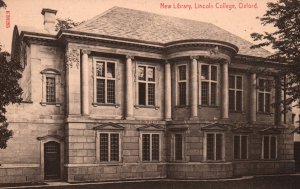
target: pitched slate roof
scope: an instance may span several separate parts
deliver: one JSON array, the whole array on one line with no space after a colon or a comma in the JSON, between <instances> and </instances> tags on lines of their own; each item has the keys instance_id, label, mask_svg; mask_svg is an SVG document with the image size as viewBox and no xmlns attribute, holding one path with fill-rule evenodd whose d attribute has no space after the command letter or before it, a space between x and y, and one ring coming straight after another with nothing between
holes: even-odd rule
<instances>
[{"instance_id":1,"label":"pitched slate roof","mask_svg":"<svg viewBox=\"0 0 300 189\"><path fill-rule=\"evenodd\" d=\"M229 32L210 23L203 22L168 16L165 16L147 12L130 9L119 7L114 7L76 27L70 30L88 33L104 35L108 36L139 40L155 43L166 43L180 40L197 39L203 39L223 41L236 45L239 49L238 54L262 57L266 57L271 55L271 53L264 49L249 49L253 44Z\"/></svg>"}]
</instances>

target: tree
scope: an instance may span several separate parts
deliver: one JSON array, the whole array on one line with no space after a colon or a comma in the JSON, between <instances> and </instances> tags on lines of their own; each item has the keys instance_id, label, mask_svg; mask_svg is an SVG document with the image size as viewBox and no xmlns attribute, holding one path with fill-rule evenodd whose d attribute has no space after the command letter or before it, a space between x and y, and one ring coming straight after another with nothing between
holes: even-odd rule
<instances>
[{"instance_id":1,"label":"tree","mask_svg":"<svg viewBox=\"0 0 300 189\"><path fill-rule=\"evenodd\" d=\"M63 19L58 18L57 20L57 24L55 26L55 31L58 31L62 29L69 29L77 26L83 23L85 21L80 22L76 22L69 18Z\"/></svg>"},{"instance_id":2,"label":"tree","mask_svg":"<svg viewBox=\"0 0 300 189\"><path fill-rule=\"evenodd\" d=\"M0 0L0 8L6 8L7 7L6 3L2 0Z\"/></svg>"},{"instance_id":3,"label":"tree","mask_svg":"<svg viewBox=\"0 0 300 189\"><path fill-rule=\"evenodd\" d=\"M6 109L5 107L11 103L20 103L22 100L21 96L22 92L22 90L19 85L18 81L22 76L21 71L22 73L22 68L19 62L15 60L12 60L9 53L5 51L2 51L1 44L0 45L0 149L5 149L7 146L7 141L12 137L13 133L13 131L8 129L8 123L6 123L7 118L5 117ZM0 8L6 8L6 3L2 0L0 0Z\"/></svg>"},{"instance_id":4,"label":"tree","mask_svg":"<svg viewBox=\"0 0 300 189\"><path fill-rule=\"evenodd\" d=\"M264 15L260 19L262 25L273 25L275 30L274 32L264 32L263 34L257 33L252 33L251 36L255 41L259 41L261 42L257 45L252 46L252 48L256 48L261 47L270 46L276 51L270 58L274 59L279 62L286 63L286 66L282 67L282 68L279 74L282 78L286 78L285 83L282 87L284 88L288 97L285 101L285 105L289 105L295 101L300 100L300 0L278 0L274 3L270 1L267 5L268 9Z\"/></svg>"}]
</instances>

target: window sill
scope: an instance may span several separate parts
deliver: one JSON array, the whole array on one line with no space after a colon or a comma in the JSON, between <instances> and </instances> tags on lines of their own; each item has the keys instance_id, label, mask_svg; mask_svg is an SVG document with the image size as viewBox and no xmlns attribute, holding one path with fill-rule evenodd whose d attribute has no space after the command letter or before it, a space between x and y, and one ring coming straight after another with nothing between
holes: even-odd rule
<instances>
[{"instance_id":1,"label":"window sill","mask_svg":"<svg viewBox=\"0 0 300 189\"><path fill-rule=\"evenodd\" d=\"M123 164L123 162L102 162L98 161L95 163L101 165L114 166L119 166Z\"/></svg>"},{"instance_id":2,"label":"window sill","mask_svg":"<svg viewBox=\"0 0 300 189\"><path fill-rule=\"evenodd\" d=\"M278 161L280 159L277 158L275 159L262 159L262 161Z\"/></svg>"},{"instance_id":3,"label":"window sill","mask_svg":"<svg viewBox=\"0 0 300 189\"><path fill-rule=\"evenodd\" d=\"M93 103L91 104L95 107L100 106L114 106L116 108L120 107L120 104L113 104L99 103Z\"/></svg>"},{"instance_id":4,"label":"window sill","mask_svg":"<svg viewBox=\"0 0 300 189\"><path fill-rule=\"evenodd\" d=\"M236 113L245 114L245 112L243 111L241 111L229 110L229 113Z\"/></svg>"},{"instance_id":5,"label":"window sill","mask_svg":"<svg viewBox=\"0 0 300 189\"><path fill-rule=\"evenodd\" d=\"M271 115L269 116L273 115L273 113L267 112L257 112L257 114L264 115Z\"/></svg>"},{"instance_id":6,"label":"window sill","mask_svg":"<svg viewBox=\"0 0 300 189\"><path fill-rule=\"evenodd\" d=\"M161 107L157 106L153 106L141 105L140 105L137 105L133 106L137 109L142 108L146 108L155 109L157 110Z\"/></svg>"},{"instance_id":7,"label":"window sill","mask_svg":"<svg viewBox=\"0 0 300 189\"><path fill-rule=\"evenodd\" d=\"M189 109L191 107L188 105L178 105L174 107L177 108L184 108Z\"/></svg>"},{"instance_id":8,"label":"window sill","mask_svg":"<svg viewBox=\"0 0 300 189\"><path fill-rule=\"evenodd\" d=\"M234 159L233 161L238 162L241 161L239 162L249 161L249 159Z\"/></svg>"},{"instance_id":9,"label":"window sill","mask_svg":"<svg viewBox=\"0 0 300 189\"><path fill-rule=\"evenodd\" d=\"M32 103L34 102L32 101L21 101L21 103L33 104Z\"/></svg>"},{"instance_id":10,"label":"window sill","mask_svg":"<svg viewBox=\"0 0 300 189\"><path fill-rule=\"evenodd\" d=\"M170 163L188 163L188 161L184 160L174 160L170 161Z\"/></svg>"},{"instance_id":11,"label":"window sill","mask_svg":"<svg viewBox=\"0 0 300 189\"><path fill-rule=\"evenodd\" d=\"M201 110L202 106L204 108L220 108L220 106L214 105L198 105L198 106Z\"/></svg>"},{"instance_id":12,"label":"window sill","mask_svg":"<svg viewBox=\"0 0 300 189\"><path fill-rule=\"evenodd\" d=\"M206 160L203 162L208 163L224 163L227 161L223 160Z\"/></svg>"},{"instance_id":13,"label":"window sill","mask_svg":"<svg viewBox=\"0 0 300 189\"><path fill-rule=\"evenodd\" d=\"M43 106L51 105L55 105L56 107L60 107L62 103L56 102L41 102L39 103Z\"/></svg>"},{"instance_id":14,"label":"window sill","mask_svg":"<svg viewBox=\"0 0 300 189\"><path fill-rule=\"evenodd\" d=\"M140 161L140 163L149 163L153 164L158 163L162 163L162 161Z\"/></svg>"}]
</instances>

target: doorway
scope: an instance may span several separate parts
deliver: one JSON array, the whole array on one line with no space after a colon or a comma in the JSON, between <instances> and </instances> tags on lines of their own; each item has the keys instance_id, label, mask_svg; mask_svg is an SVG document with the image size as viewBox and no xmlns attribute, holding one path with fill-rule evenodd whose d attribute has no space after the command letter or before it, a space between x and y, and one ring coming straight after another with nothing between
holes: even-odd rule
<instances>
[{"instance_id":1,"label":"doorway","mask_svg":"<svg viewBox=\"0 0 300 189\"><path fill-rule=\"evenodd\" d=\"M44 178L47 180L59 179L60 177L60 164L61 166L60 159L60 143L53 141L51 141L44 144Z\"/></svg>"},{"instance_id":2,"label":"doorway","mask_svg":"<svg viewBox=\"0 0 300 189\"><path fill-rule=\"evenodd\" d=\"M296 172L300 172L300 142L295 142L294 145L294 152L295 168Z\"/></svg>"}]
</instances>

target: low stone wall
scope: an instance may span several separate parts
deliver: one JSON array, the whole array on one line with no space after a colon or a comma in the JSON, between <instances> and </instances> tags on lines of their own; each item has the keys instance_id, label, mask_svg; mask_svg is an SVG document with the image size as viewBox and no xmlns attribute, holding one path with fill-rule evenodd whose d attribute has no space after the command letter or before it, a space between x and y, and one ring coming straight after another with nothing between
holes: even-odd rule
<instances>
[{"instance_id":1,"label":"low stone wall","mask_svg":"<svg viewBox=\"0 0 300 189\"><path fill-rule=\"evenodd\" d=\"M255 175L264 175L277 174L281 174L294 173L295 172L294 161L295 160L282 160L280 161L241 161L233 162L233 175L236 176Z\"/></svg>"},{"instance_id":2,"label":"low stone wall","mask_svg":"<svg viewBox=\"0 0 300 189\"><path fill-rule=\"evenodd\" d=\"M68 173L67 178L67 182L90 181L96 181L117 180L140 179L149 179L166 178L166 164L146 163L141 164L135 163L130 164L114 164L110 165L108 164L104 164L84 166L77 166L75 165L71 167L66 168Z\"/></svg>"},{"instance_id":3,"label":"low stone wall","mask_svg":"<svg viewBox=\"0 0 300 189\"><path fill-rule=\"evenodd\" d=\"M41 181L41 171L40 167L35 167L17 166L4 165L0 166L0 183L17 183L34 182Z\"/></svg>"},{"instance_id":4,"label":"low stone wall","mask_svg":"<svg viewBox=\"0 0 300 189\"><path fill-rule=\"evenodd\" d=\"M204 179L223 178L229 178L233 176L232 173L232 164L230 163L172 163L167 165L167 178L176 179Z\"/></svg>"}]
</instances>

